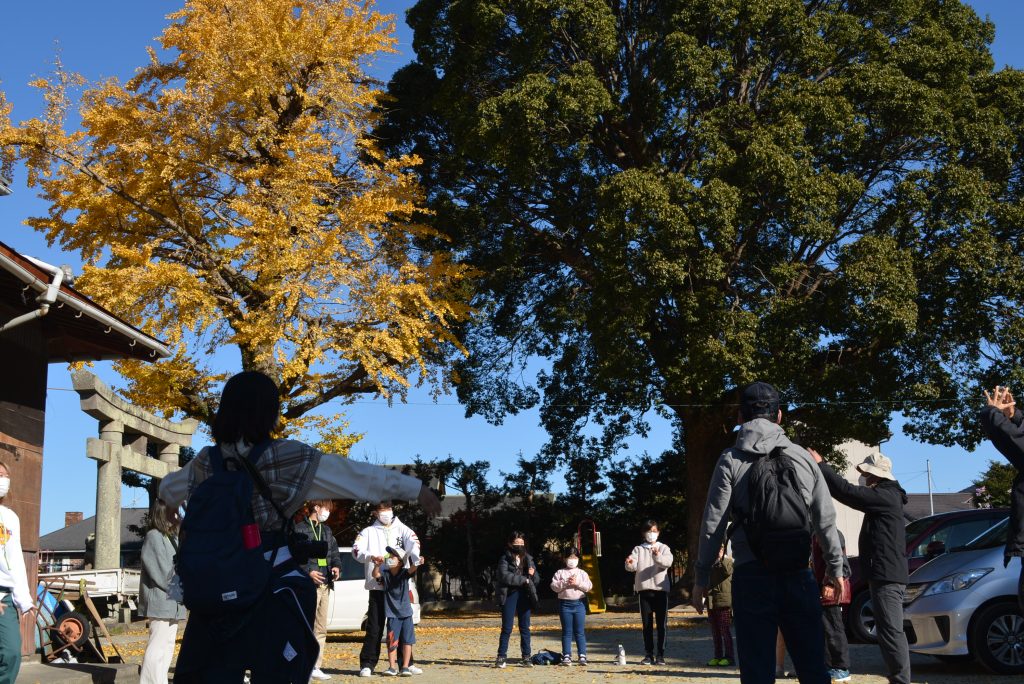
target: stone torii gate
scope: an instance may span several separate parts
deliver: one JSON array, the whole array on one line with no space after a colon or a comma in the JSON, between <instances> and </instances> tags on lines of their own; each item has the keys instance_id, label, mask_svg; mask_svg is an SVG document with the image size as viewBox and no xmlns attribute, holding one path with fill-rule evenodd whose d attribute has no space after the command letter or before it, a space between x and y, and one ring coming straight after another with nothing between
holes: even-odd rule
<instances>
[{"instance_id":1,"label":"stone torii gate","mask_svg":"<svg viewBox=\"0 0 1024 684\"><path fill-rule=\"evenodd\" d=\"M99 421L99 438L87 438L86 455L97 461L97 481L95 547L94 568L111 569L120 567L122 468L159 479L178 469L180 448L190 446L198 422L192 419L176 422L163 419L120 398L93 373L78 370L72 377L74 389L79 393L81 410ZM155 458L146 455L149 442L156 444L159 456Z\"/></svg>"}]
</instances>

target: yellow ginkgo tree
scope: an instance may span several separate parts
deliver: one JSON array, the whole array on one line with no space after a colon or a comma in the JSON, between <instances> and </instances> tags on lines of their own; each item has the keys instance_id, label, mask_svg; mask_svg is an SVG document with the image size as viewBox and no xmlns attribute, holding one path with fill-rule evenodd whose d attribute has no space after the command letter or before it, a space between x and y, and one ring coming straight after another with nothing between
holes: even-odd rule
<instances>
[{"instance_id":1,"label":"yellow ginkgo tree","mask_svg":"<svg viewBox=\"0 0 1024 684\"><path fill-rule=\"evenodd\" d=\"M448 359L459 347L451 328L465 316L466 272L443 254L424 248L433 236L416 218L425 198L411 171L416 157L386 158L368 134L380 105L380 89L365 73L373 56L393 50L393 21L358 0L191 0L175 15L132 80L88 84L59 66L54 76L34 83L46 94L46 114L16 125L0 92L0 154L25 163L29 181L52 206L47 216L28 219L28 224L65 249L80 252L86 265L77 285L110 309L172 344L174 356L159 363L120 362L127 397L145 407L210 420L225 363L212 363L212 355L238 350L227 363L268 373L280 383L287 430L316 429L334 449L345 449L337 413L319 407L365 394L402 395L411 382L444 386ZM80 124L69 127L67 114L79 89Z\"/></svg>"}]
</instances>

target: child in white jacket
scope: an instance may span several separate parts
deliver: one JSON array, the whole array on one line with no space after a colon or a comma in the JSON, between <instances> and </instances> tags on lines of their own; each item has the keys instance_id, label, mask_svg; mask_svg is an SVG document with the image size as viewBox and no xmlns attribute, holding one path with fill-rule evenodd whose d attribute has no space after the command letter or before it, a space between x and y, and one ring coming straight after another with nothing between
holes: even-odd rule
<instances>
[{"instance_id":1,"label":"child in white jacket","mask_svg":"<svg viewBox=\"0 0 1024 684\"><path fill-rule=\"evenodd\" d=\"M658 524L652 520L647 520L643 526L644 542L634 548L626 559L625 570L635 573L634 590L638 592L646 655L640 664L647 665L665 665L664 655L666 636L668 597L671 586L669 571L673 563L673 558L670 548L666 545L658 542L659 532ZM657 647L654 641L654 624L655 620L657 629Z\"/></svg>"},{"instance_id":2,"label":"child in white jacket","mask_svg":"<svg viewBox=\"0 0 1024 684\"><path fill-rule=\"evenodd\" d=\"M587 573L578 567L580 552L574 547L569 547L563 554L565 567L556 572L551 583L551 588L560 598L560 619L562 631L562 666L572 665L571 653L572 643L575 639L579 665L587 665L587 648L585 634L586 595L592 588L592 583Z\"/></svg>"}]
</instances>

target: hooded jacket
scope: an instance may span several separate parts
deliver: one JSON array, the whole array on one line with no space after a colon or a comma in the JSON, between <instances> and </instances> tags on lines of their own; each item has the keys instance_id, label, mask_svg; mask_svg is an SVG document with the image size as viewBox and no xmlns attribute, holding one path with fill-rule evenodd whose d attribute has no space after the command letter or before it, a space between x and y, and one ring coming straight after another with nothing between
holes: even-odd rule
<instances>
[{"instance_id":1,"label":"hooded jacket","mask_svg":"<svg viewBox=\"0 0 1024 684\"><path fill-rule=\"evenodd\" d=\"M396 516L389 525L385 526L377 520L370 526L362 530L353 543L352 554L356 561L364 565L365 588L372 591L381 591L382 587L373 576L373 568L372 557L383 557L387 554L386 547L401 548L406 552L409 563L418 566L420 555L420 543L415 532L401 522Z\"/></svg>"},{"instance_id":2,"label":"hooded jacket","mask_svg":"<svg viewBox=\"0 0 1024 684\"><path fill-rule=\"evenodd\" d=\"M1004 414L993 407L987 406L980 412L980 422L985 433L995 447L1015 468L1017 472L1012 484L1011 495L1010 520L1005 551L1005 561L1014 556L1024 556L1024 426L1024 413L1017 409L1012 419L1008 419Z\"/></svg>"},{"instance_id":3,"label":"hooded jacket","mask_svg":"<svg viewBox=\"0 0 1024 684\"><path fill-rule=\"evenodd\" d=\"M708 606L712 609L732 608L732 587L733 559L728 556L724 556L715 562L712 567L708 589Z\"/></svg>"},{"instance_id":4,"label":"hooded jacket","mask_svg":"<svg viewBox=\"0 0 1024 684\"><path fill-rule=\"evenodd\" d=\"M838 501L865 514L859 537L859 551L867 581L907 584L908 580L904 507L909 498L897 481L884 479L874 486L853 485L840 476L827 464L823 462L820 467L833 497Z\"/></svg>"},{"instance_id":5,"label":"hooded jacket","mask_svg":"<svg viewBox=\"0 0 1024 684\"><path fill-rule=\"evenodd\" d=\"M823 477L814 460L807 451L791 442L777 423L761 418L756 418L743 424L738 431L735 446L722 452L713 472L700 531L698 557L696 568L696 583L705 587L709 586L711 568L716 560L729 524L737 519L736 509L744 510L749 506L748 473L752 463L779 447L784 454L792 459L810 519L812 532L822 540L830 576L843 577L843 558L835 522L835 510ZM756 560L741 525L735 525L730 534L734 561L736 567Z\"/></svg>"}]
</instances>

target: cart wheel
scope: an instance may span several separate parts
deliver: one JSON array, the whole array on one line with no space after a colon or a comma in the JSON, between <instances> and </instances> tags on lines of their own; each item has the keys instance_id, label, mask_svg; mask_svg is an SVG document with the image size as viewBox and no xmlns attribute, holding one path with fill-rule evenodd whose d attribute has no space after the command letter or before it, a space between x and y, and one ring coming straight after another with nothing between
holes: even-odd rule
<instances>
[{"instance_id":1,"label":"cart wheel","mask_svg":"<svg viewBox=\"0 0 1024 684\"><path fill-rule=\"evenodd\" d=\"M57 620L52 630L54 638L58 639L63 643L79 647L86 643L90 635L90 624L87 617L81 613L72 611L61 615Z\"/></svg>"}]
</instances>

